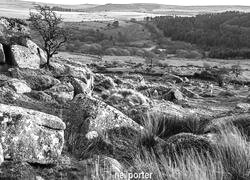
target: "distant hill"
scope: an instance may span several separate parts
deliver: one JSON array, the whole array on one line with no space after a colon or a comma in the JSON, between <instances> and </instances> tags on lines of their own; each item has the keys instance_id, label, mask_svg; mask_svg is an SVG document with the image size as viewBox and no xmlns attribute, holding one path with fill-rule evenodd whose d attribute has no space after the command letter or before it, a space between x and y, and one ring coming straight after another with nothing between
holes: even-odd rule
<instances>
[{"instance_id":1,"label":"distant hill","mask_svg":"<svg viewBox=\"0 0 250 180\"><path fill-rule=\"evenodd\" d=\"M85 9L92 8L97 6L99 5L92 4L88 4L70 5L57 4L43 3L33 2L29 1L15 0L0 0L0 8L13 9L25 9L23 10L29 9L33 7L35 6L33 5L39 4L46 5L44 4L51 6L58 6L63 8L78 9Z\"/></svg>"},{"instance_id":2,"label":"distant hill","mask_svg":"<svg viewBox=\"0 0 250 180\"><path fill-rule=\"evenodd\" d=\"M172 11L183 11L208 12L212 12L231 11L250 11L250 6L182 6L172 5L156 4L140 3L137 3L133 4L109 4L101 5L86 9L88 11L94 12L107 11L124 11L149 12L153 12L157 13L158 12L162 12L167 11L165 12Z\"/></svg>"},{"instance_id":3,"label":"distant hill","mask_svg":"<svg viewBox=\"0 0 250 180\"><path fill-rule=\"evenodd\" d=\"M145 11L149 12L155 10L155 9L159 9L167 7L166 5L158 4L154 4L140 3L137 3L133 4L109 4L101 5L91 8L86 9L89 11L122 11Z\"/></svg>"},{"instance_id":4,"label":"distant hill","mask_svg":"<svg viewBox=\"0 0 250 180\"><path fill-rule=\"evenodd\" d=\"M115 11L120 11L124 12L129 11L140 12L161 13L174 11L178 12L182 11L183 12L191 12L196 14L202 12L208 13L211 12L233 11L239 11L250 12L250 6L230 6L224 5L226 6L186 6L168 5L160 4L148 3L144 3L122 4L107 4L103 5L89 4L70 5L56 4L50 4L46 3L48 5L56 7L59 7L67 9L75 9L84 11L89 12ZM28 9L32 8L35 4L39 4L36 2L27 1L19 0L0 0L0 8L7 8L24 9ZM38 3L41 4L45 4L45 3Z\"/></svg>"},{"instance_id":5,"label":"distant hill","mask_svg":"<svg viewBox=\"0 0 250 180\"><path fill-rule=\"evenodd\" d=\"M95 19L93 20L108 19L126 19L137 18L141 19L148 16L150 17L159 16L183 16L181 17L189 16L187 17L194 16L199 14L214 13L218 13L226 11L237 11L250 12L250 6L180 6L149 3L120 4L107 4L103 5L87 4L72 5L54 4L46 4L54 8L53 10L62 12L61 14L66 21L81 21L85 19L87 15L79 15L80 12L89 13L88 20ZM29 9L33 8L38 2L34 2L22 0L0 0L0 16L12 17L19 18L28 18L29 14ZM65 15L64 12L79 12L71 16ZM113 13L111 12L124 12L122 13ZM45 5L45 3L38 4ZM129 13L123 13L127 11Z\"/></svg>"}]
</instances>

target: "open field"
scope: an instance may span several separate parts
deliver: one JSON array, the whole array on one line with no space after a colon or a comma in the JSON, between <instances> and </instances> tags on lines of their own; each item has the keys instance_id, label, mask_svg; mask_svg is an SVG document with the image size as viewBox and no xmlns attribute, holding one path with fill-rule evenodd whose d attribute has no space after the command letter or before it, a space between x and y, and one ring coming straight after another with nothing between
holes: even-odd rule
<instances>
[{"instance_id":1,"label":"open field","mask_svg":"<svg viewBox=\"0 0 250 180\"><path fill-rule=\"evenodd\" d=\"M98 12L100 13L92 12L56 12L62 17L64 21L68 22L72 22L91 21L105 21L124 20L130 20L131 18L135 18L141 20L145 17L152 17L159 16L160 14L133 12ZM6 8L2 8L0 4L0 16L3 16L17 18L22 17L22 19L27 19L29 16L29 10L27 9L22 9Z\"/></svg>"}]
</instances>

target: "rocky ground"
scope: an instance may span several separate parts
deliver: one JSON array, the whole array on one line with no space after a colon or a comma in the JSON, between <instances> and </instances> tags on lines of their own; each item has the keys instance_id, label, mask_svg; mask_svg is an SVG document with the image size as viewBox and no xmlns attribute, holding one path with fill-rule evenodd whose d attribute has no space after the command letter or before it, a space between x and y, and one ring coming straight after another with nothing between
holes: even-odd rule
<instances>
[{"instance_id":1,"label":"rocky ground","mask_svg":"<svg viewBox=\"0 0 250 180\"><path fill-rule=\"evenodd\" d=\"M24 38L13 44L11 38L6 38L0 47L0 60L2 69L0 73L0 163L0 179L34 179L38 180L49 179L112 179L113 174L128 171L136 171L134 158L140 149L140 139L148 129L147 118L162 116L175 119L185 125L190 118L194 120L205 120L206 126L201 134L196 134L189 130L185 130L181 127L166 127L170 132L164 130L165 134L156 134L156 142L153 146L158 150L163 143L165 148L171 149L170 145L175 144L177 148L179 143L193 141L200 142L194 147L206 149L207 137L213 136L216 130L226 124L232 123L238 127L242 127L247 134L249 133L248 127L250 104L249 84L240 82L235 84L229 82L223 86L219 86L218 81L205 80L195 76L186 76L176 71L177 68L173 67L171 72L161 74L153 72L144 73L140 71L128 73L117 73L104 70L80 60L75 60L74 58L58 57L51 59L51 68L39 68L45 62L44 55L37 52L37 46L29 39ZM8 37L14 37L16 28L10 29L5 21L5 26L0 26L12 32ZM126 69L132 68L133 64ZM178 133L189 133L185 135Z\"/></svg>"}]
</instances>

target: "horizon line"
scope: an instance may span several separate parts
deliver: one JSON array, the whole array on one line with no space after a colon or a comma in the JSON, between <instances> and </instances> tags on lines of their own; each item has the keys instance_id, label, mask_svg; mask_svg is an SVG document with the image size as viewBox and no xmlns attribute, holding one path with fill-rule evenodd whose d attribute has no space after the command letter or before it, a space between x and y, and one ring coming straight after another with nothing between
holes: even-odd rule
<instances>
[{"instance_id":1,"label":"horizon line","mask_svg":"<svg viewBox=\"0 0 250 180\"><path fill-rule=\"evenodd\" d=\"M250 6L250 5L238 5L240 4L230 5L223 4L217 5L180 5L172 4L156 3L108 3L100 4L96 3L94 4L88 3L78 4L80 3L76 4L69 4L61 3L57 4L59 3L47 2L36 1L30 0L21 0L19 1L28 2L39 3L46 4L63 5L70 5L68 6L73 5L110 5L108 4L113 5L121 5L138 4L151 4L158 5L173 6L177 6L190 7L195 6L199 7L206 6L233 6L231 7L236 6Z\"/></svg>"}]
</instances>

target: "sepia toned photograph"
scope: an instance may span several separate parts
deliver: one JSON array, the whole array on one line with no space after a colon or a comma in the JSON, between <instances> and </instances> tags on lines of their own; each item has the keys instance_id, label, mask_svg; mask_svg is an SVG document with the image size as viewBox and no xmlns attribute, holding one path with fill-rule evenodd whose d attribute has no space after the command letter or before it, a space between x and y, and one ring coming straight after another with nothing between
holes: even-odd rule
<instances>
[{"instance_id":1,"label":"sepia toned photograph","mask_svg":"<svg viewBox=\"0 0 250 180\"><path fill-rule=\"evenodd\" d=\"M16 0L0 0L0 180L250 180L250 1L244 0L166 0Z\"/></svg>"}]
</instances>

